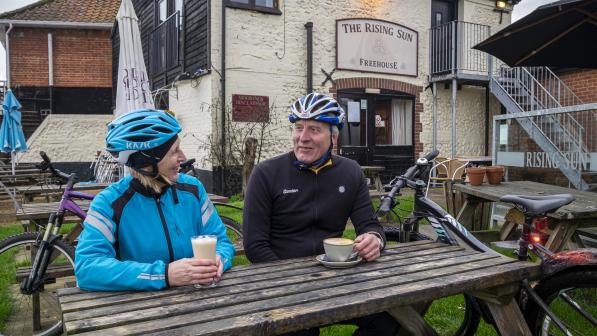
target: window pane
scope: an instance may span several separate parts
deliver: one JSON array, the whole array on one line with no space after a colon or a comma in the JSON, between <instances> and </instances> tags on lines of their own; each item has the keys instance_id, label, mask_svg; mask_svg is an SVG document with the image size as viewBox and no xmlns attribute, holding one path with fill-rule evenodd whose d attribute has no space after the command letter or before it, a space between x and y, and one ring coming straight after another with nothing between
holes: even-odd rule
<instances>
[{"instance_id":1,"label":"window pane","mask_svg":"<svg viewBox=\"0 0 597 336\"><path fill-rule=\"evenodd\" d=\"M183 0L175 0L175 12L178 11L180 11L182 13L183 4Z\"/></svg>"},{"instance_id":2,"label":"window pane","mask_svg":"<svg viewBox=\"0 0 597 336\"><path fill-rule=\"evenodd\" d=\"M158 15L160 23L165 21L167 17L167 1L165 0L161 0L159 3L159 15Z\"/></svg>"},{"instance_id":3,"label":"window pane","mask_svg":"<svg viewBox=\"0 0 597 336\"><path fill-rule=\"evenodd\" d=\"M274 0L255 0L255 4L256 6L267 7L273 8L274 6Z\"/></svg>"}]
</instances>

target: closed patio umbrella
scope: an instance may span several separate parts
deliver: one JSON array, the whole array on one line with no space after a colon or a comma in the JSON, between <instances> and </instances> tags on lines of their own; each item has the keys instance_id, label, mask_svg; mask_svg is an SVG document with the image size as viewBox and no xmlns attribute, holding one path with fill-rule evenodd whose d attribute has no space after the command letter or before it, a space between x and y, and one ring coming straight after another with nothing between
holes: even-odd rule
<instances>
[{"instance_id":1,"label":"closed patio umbrella","mask_svg":"<svg viewBox=\"0 0 597 336\"><path fill-rule=\"evenodd\" d=\"M2 107L3 107L3 118L0 130L0 145L1 143L0 151L7 153L11 153L12 170L12 174L15 175L15 153L25 151L28 149L21 125L21 114L19 111L21 105L12 92L12 90L8 90L5 95Z\"/></svg>"},{"instance_id":2,"label":"closed patio umbrella","mask_svg":"<svg viewBox=\"0 0 597 336\"><path fill-rule=\"evenodd\" d=\"M151 94L148 77L144 60L138 21L132 4L130 0L123 0L116 17L118 24L120 44L119 48L118 71L118 79L116 91L116 106L114 112L115 117L140 108L154 108L154 103Z\"/></svg>"},{"instance_id":3,"label":"closed patio umbrella","mask_svg":"<svg viewBox=\"0 0 597 336\"><path fill-rule=\"evenodd\" d=\"M548 66L586 68L597 68L597 0L563 0L541 6L526 16L510 25L473 47L475 49L483 51L498 58L510 66Z\"/></svg>"}]
</instances>

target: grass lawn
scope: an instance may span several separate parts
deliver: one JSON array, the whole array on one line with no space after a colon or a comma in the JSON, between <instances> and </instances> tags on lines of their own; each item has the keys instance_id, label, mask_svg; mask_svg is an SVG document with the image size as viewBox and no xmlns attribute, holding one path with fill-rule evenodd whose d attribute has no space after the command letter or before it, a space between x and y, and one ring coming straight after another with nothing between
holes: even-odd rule
<instances>
[{"instance_id":1,"label":"grass lawn","mask_svg":"<svg viewBox=\"0 0 597 336\"><path fill-rule=\"evenodd\" d=\"M434 301L424 318L434 327L434 329L441 335L452 335L457 328L464 315L464 301L462 295L458 295ZM3 328L3 323L10 312L10 299L7 292L8 285L14 281L14 261L8 256L0 256L0 265L4 265L0 270L0 335ZM328 336L344 336L352 335L356 327L349 325L335 325L321 328L321 335ZM403 196L400 202L398 214L402 218L410 213L413 203L413 196ZM217 207L220 215L228 217L238 222L242 222L242 213L237 210L224 207ZM22 232L22 227L17 224L12 225L0 226L0 240L10 235ZM475 335L497 335L493 328L482 321L479 329ZM236 256L233 260L233 265L245 265L250 263L245 256ZM344 234L345 237L355 239L355 233L354 229L347 229ZM232 199L229 204L237 206L242 208L243 204L242 200ZM377 209L379 204L379 200L374 200L374 204ZM499 251L510 256L511 251Z\"/></svg>"}]
</instances>

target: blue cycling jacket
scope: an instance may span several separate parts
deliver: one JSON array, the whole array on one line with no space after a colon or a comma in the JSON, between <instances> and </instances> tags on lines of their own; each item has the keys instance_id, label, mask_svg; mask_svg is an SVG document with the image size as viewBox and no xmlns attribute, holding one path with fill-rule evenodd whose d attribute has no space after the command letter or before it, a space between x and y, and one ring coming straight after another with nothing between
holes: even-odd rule
<instances>
[{"instance_id":1,"label":"blue cycling jacket","mask_svg":"<svg viewBox=\"0 0 597 336\"><path fill-rule=\"evenodd\" d=\"M75 273L79 287L86 290L110 291L125 290L154 290L168 287L167 276L167 266L170 262L183 258L193 257L190 238L195 235L218 235L216 250L224 263L224 270L230 269L235 250L226 234L226 230L203 186L196 178L180 173L177 183L157 195L143 187L139 181L128 176L99 193L92 202L84 224L84 229L80 236L75 256Z\"/></svg>"}]
</instances>

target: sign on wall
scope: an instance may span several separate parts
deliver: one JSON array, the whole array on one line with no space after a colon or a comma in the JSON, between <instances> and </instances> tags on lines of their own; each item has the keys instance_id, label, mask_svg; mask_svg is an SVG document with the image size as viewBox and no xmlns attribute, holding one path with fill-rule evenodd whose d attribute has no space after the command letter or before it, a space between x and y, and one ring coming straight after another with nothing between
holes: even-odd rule
<instances>
[{"instance_id":1,"label":"sign on wall","mask_svg":"<svg viewBox=\"0 0 597 336\"><path fill-rule=\"evenodd\" d=\"M337 43L337 63L336 68L343 69L411 76L418 76L418 32L404 26L387 21L371 19L342 19L336 21Z\"/></svg>"},{"instance_id":2,"label":"sign on wall","mask_svg":"<svg viewBox=\"0 0 597 336\"><path fill-rule=\"evenodd\" d=\"M251 122L269 122L269 96L242 95L238 94L232 94L232 121Z\"/></svg>"}]
</instances>

